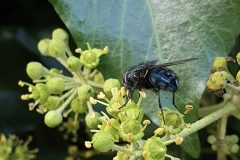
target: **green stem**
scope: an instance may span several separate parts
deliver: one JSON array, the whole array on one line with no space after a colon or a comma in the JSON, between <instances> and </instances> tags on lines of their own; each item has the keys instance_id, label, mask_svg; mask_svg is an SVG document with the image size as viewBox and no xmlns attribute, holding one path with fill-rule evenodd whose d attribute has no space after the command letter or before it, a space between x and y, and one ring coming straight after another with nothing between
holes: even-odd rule
<instances>
[{"instance_id":1,"label":"green stem","mask_svg":"<svg viewBox=\"0 0 240 160\"><path fill-rule=\"evenodd\" d=\"M84 84L87 84L87 81L83 75L81 71L77 71L79 72L75 72L78 78L82 81L83 81Z\"/></svg>"},{"instance_id":2,"label":"green stem","mask_svg":"<svg viewBox=\"0 0 240 160\"><path fill-rule=\"evenodd\" d=\"M198 115L199 117L203 117L211 113L212 113L217 110L221 107L220 104L215 104L217 105L208 106L199 108L199 112Z\"/></svg>"},{"instance_id":3,"label":"green stem","mask_svg":"<svg viewBox=\"0 0 240 160\"><path fill-rule=\"evenodd\" d=\"M224 116L228 115L237 111L240 107L238 106L233 105L231 102L227 102L224 106L221 107L216 111L206 116L194 123L193 123L191 128L186 128L177 135L177 136L184 137L185 137L203 128L219 119L223 117ZM163 143L166 145L168 145L174 142L176 137L176 136L174 136L170 138L172 139L165 142Z\"/></svg>"},{"instance_id":4,"label":"green stem","mask_svg":"<svg viewBox=\"0 0 240 160\"><path fill-rule=\"evenodd\" d=\"M172 155L165 154L165 157L170 158L172 160L181 160L179 158L171 156Z\"/></svg>"},{"instance_id":5,"label":"green stem","mask_svg":"<svg viewBox=\"0 0 240 160\"><path fill-rule=\"evenodd\" d=\"M96 83L92 81L88 80L88 82L87 80L88 84L94 87L101 88L103 88L103 84Z\"/></svg>"},{"instance_id":6,"label":"green stem","mask_svg":"<svg viewBox=\"0 0 240 160\"><path fill-rule=\"evenodd\" d=\"M61 113L62 113L62 112L68 105L73 99L76 95L77 93L77 89L74 89L74 92L70 95L72 96L69 96L67 100L62 104L63 105L56 110Z\"/></svg>"},{"instance_id":7,"label":"green stem","mask_svg":"<svg viewBox=\"0 0 240 160\"><path fill-rule=\"evenodd\" d=\"M228 116L224 116L219 122L218 131L217 129L218 134L217 137L218 135L218 140L220 141L224 140L225 137L227 124ZM217 152L217 160L226 160L226 154L220 149L218 149Z\"/></svg>"},{"instance_id":8,"label":"green stem","mask_svg":"<svg viewBox=\"0 0 240 160\"><path fill-rule=\"evenodd\" d=\"M119 146L115 144L112 146L113 151L114 150L119 151L126 153L130 155L135 155L135 153L131 151L127 148ZM136 156L137 156L137 155L136 154Z\"/></svg>"}]
</instances>

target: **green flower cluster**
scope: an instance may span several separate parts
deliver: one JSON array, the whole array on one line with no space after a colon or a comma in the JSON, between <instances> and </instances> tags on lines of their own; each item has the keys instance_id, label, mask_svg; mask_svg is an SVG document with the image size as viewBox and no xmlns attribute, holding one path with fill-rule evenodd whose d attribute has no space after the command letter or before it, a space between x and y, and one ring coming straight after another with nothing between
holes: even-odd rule
<instances>
[{"instance_id":1,"label":"green flower cluster","mask_svg":"<svg viewBox=\"0 0 240 160\"><path fill-rule=\"evenodd\" d=\"M32 84L27 82L19 81L19 85L22 87L27 85L29 93L21 96L22 100L33 100L29 105L29 109L32 110L36 107L36 111L42 114L45 114L44 121L48 127L56 127L63 124L59 129L66 132L65 138L73 134L73 140L76 141L77 131L79 128L79 114L84 114L88 112L87 103L90 97L93 97L100 90L106 90L107 94L112 87L120 87L120 82L115 79L111 79L104 81L104 77L100 71L96 69L100 61L100 56L109 52L108 47L101 49L93 48L87 43L87 50L76 49L76 56L74 56L69 47L68 40L69 38L67 33L62 29L55 29L52 34L52 39L42 39L38 44L38 49L43 56L50 56L56 58L72 75L71 77L64 75L62 71L55 68L47 69L45 66L38 62L31 62L27 64L26 70L28 75L32 80ZM68 118L67 122L63 122L64 117Z\"/></svg>"},{"instance_id":2,"label":"green flower cluster","mask_svg":"<svg viewBox=\"0 0 240 160\"><path fill-rule=\"evenodd\" d=\"M142 100L146 97L145 93L140 91L139 94L140 96L137 102L130 100L124 107L126 93L123 87L121 89L115 88L111 88L111 98L107 98L107 94L100 92L97 96L97 100L91 97L89 101L89 107L97 103L104 105L108 114L101 112L101 115L93 110L89 112L86 118L86 122L89 128L93 128L91 130L94 134L91 142L86 140L85 145L89 149L92 145L93 148L101 152L106 152L110 150L118 150L117 154L114 160L142 159L149 160L158 160L165 159L167 148L164 142L168 140L170 137L175 135L181 131L188 126L184 124L183 116L179 113L168 109L164 109L166 124L156 129L153 136L147 139L143 139L144 135L144 131L151 122L148 120L143 120L143 113L140 107ZM183 139L184 138L178 137L175 141L178 145L182 143ZM128 145L121 146L117 145L121 141ZM162 116L159 112L159 120L162 121ZM165 135L161 138L157 136Z\"/></svg>"},{"instance_id":3,"label":"green flower cluster","mask_svg":"<svg viewBox=\"0 0 240 160\"><path fill-rule=\"evenodd\" d=\"M213 64L213 73L211 73L208 79L207 86L209 91L213 91L218 95L222 96L223 92L224 89L228 91L228 93L233 94L240 94L240 93L237 88L240 84L240 72L239 70L235 78L228 70L227 65L228 62L235 62L235 60L233 58L229 57L216 57ZM238 53L236 57L238 63L240 66L240 53Z\"/></svg>"},{"instance_id":4,"label":"green flower cluster","mask_svg":"<svg viewBox=\"0 0 240 160\"><path fill-rule=\"evenodd\" d=\"M20 87L27 86L29 93L21 96L22 100L33 100L29 105L29 109L32 110L36 108L36 111L42 114L45 114L44 121L48 127L56 127L60 125L59 130L66 132L64 138L71 136L73 141L77 141L77 131L79 128L79 116L86 114L85 119L86 124L94 133L91 142L86 140L85 145L89 149L92 145L94 149L102 152L106 152L110 150L114 150L118 151L114 160L126 160L130 159L135 160L141 159L150 160L162 160L166 157L173 157L166 154L168 141L174 140L177 145L181 145L183 138L177 135L185 128L191 126L185 124L183 117L180 113L168 109L164 109L165 120L165 124L155 130L152 137L144 139L146 127L152 122L143 119L144 115L140 107L143 99L146 97L145 92L139 92L139 98L137 102L130 99L124 107L126 95L125 88L121 88L120 80L114 79L109 79L105 80L101 72L95 68L100 64L100 56L109 52L108 47L102 49L92 48L87 42L87 50L82 50L79 48L75 50L77 56L74 56L69 47L68 42L68 35L63 29L57 29L53 31L51 39L43 39L38 44L38 49L43 56L51 56L58 60L73 76L65 76L62 71L55 68L48 69L39 62L30 62L26 69L28 76L32 79L32 83L19 81ZM97 103L105 105L107 114L103 112L98 112L92 108ZM159 112L159 121L163 122L163 117ZM193 107L188 105L186 112L190 111ZM119 146L118 144L120 141L127 145ZM74 156L77 151L73 146Z\"/></svg>"},{"instance_id":5,"label":"green flower cluster","mask_svg":"<svg viewBox=\"0 0 240 160\"><path fill-rule=\"evenodd\" d=\"M32 138L30 137L24 142L23 140L19 140L15 135L5 136L4 134L0 134L0 160L31 160L36 158L36 155L35 155L38 151L38 149L30 150L28 147L29 143L31 142Z\"/></svg>"},{"instance_id":6,"label":"green flower cluster","mask_svg":"<svg viewBox=\"0 0 240 160\"><path fill-rule=\"evenodd\" d=\"M215 151L219 150L226 154L227 155L238 153L239 153L239 145L237 144L239 140L238 136L236 135L230 135L224 136L226 137L222 140L218 140L216 136L212 135L211 135L209 136L208 136L207 140L211 145L212 150Z\"/></svg>"}]
</instances>

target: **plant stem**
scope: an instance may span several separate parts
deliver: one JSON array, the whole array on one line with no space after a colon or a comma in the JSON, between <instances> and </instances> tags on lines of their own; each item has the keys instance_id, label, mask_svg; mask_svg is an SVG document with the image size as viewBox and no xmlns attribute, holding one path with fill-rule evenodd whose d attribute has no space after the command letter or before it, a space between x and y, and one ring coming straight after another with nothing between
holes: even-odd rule
<instances>
[{"instance_id":1,"label":"plant stem","mask_svg":"<svg viewBox=\"0 0 240 160\"><path fill-rule=\"evenodd\" d=\"M218 130L217 131L218 133L217 138L218 136L218 141L220 141L224 140L225 137L227 124L228 116L224 116L224 118L223 116L219 122ZM226 154L220 149L218 149L217 152L217 160L226 160Z\"/></svg>"},{"instance_id":2,"label":"plant stem","mask_svg":"<svg viewBox=\"0 0 240 160\"><path fill-rule=\"evenodd\" d=\"M115 144L112 146L113 151L114 150L119 151L126 153L130 155L135 155L135 153L124 147L119 146Z\"/></svg>"},{"instance_id":3,"label":"plant stem","mask_svg":"<svg viewBox=\"0 0 240 160\"><path fill-rule=\"evenodd\" d=\"M203 128L219 119L225 116L237 111L240 107L238 106L233 105L231 102L227 102L224 106L221 107L216 111L206 116L194 123L193 123L191 128L186 128L177 135L177 136L184 137L185 137ZM174 142L176 137L176 136L174 136L170 138L172 139L165 142L163 143L166 145L168 145Z\"/></svg>"}]
</instances>

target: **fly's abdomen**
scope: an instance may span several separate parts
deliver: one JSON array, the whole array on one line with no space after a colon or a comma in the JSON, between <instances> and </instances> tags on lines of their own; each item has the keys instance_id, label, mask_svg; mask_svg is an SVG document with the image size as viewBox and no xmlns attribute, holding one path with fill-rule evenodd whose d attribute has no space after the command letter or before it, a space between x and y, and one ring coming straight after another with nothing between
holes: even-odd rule
<instances>
[{"instance_id":1,"label":"fly's abdomen","mask_svg":"<svg viewBox=\"0 0 240 160\"><path fill-rule=\"evenodd\" d=\"M153 87L158 90L161 89L161 90L165 90L173 92L177 90L178 86L177 79L174 73L170 70L163 68L156 68L158 69L153 69L149 74L149 79Z\"/></svg>"}]
</instances>

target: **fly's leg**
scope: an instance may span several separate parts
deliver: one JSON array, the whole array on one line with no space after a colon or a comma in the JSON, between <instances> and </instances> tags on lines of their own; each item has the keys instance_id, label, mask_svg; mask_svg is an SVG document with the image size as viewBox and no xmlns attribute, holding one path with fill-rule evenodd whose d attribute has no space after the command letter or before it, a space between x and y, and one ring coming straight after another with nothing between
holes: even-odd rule
<instances>
[{"instance_id":1,"label":"fly's leg","mask_svg":"<svg viewBox=\"0 0 240 160\"><path fill-rule=\"evenodd\" d=\"M133 90L129 90L128 89L127 94L125 98L125 102L119 109L125 106L126 106L126 105L128 102L132 97L134 90L133 88Z\"/></svg>"},{"instance_id":2,"label":"fly's leg","mask_svg":"<svg viewBox=\"0 0 240 160\"><path fill-rule=\"evenodd\" d=\"M160 99L160 89L158 92L158 104L161 111L161 112L163 119L164 124L166 124L165 121L164 113L163 110Z\"/></svg>"},{"instance_id":3,"label":"fly's leg","mask_svg":"<svg viewBox=\"0 0 240 160\"><path fill-rule=\"evenodd\" d=\"M187 115L183 113L182 113L176 105L175 102L175 93L173 91L173 95L172 102L173 106L178 110L178 112L184 115Z\"/></svg>"}]
</instances>

